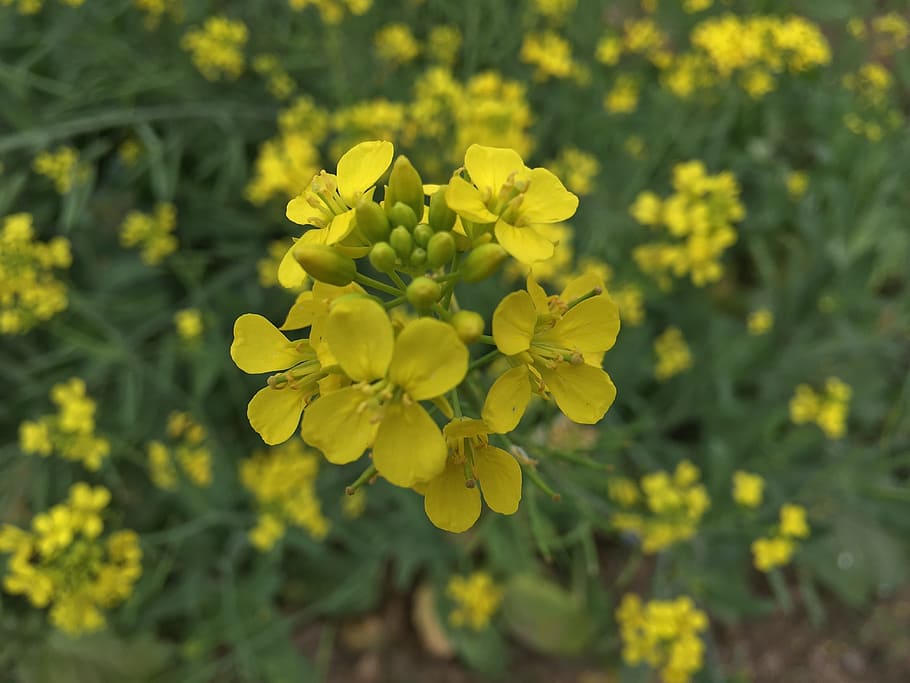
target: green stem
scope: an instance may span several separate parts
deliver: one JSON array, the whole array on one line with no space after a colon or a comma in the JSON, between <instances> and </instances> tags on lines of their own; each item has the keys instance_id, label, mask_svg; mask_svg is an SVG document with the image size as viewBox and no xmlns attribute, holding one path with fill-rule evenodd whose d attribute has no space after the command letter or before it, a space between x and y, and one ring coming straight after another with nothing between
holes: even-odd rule
<instances>
[{"instance_id":1,"label":"green stem","mask_svg":"<svg viewBox=\"0 0 910 683\"><path fill-rule=\"evenodd\" d=\"M348 495L353 495L355 491L365 484L377 474L377 468L373 465L368 466L354 482L345 488L345 493Z\"/></svg>"},{"instance_id":2,"label":"green stem","mask_svg":"<svg viewBox=\"0 0 910 683\"><path fill-rule=\"evenodd\" d=\"M500 354L499 349L494 349L469 364L469 371L479 368L495 360Z\"/></svg>"},{"instance_id":3,"label":"green stem","mask_svg":"<svg viewBox=\"0 0 910 683\"><path fill-rule=\"evenodd\" d=\"M406 301L406 296L398 296L393 299L383 302L383 306L388 310L396 307L400 305Z\"/></svg>"},{"instance_id":4,"label":"green stem","mask_svg":"<svg viewBox=\"0 0 910 683\"><path fill-rule=\"evenodd\" d=\"M360 273L355 274L355 281L362 285L372 287L372 288L397 297L403 294L402 290Z\"/></svg>"},{"instance_id":5,"label":"green stem","mask_svg":"<svg viewBox=\"0 0 910 683\"><path fill-rule=\"evenodd\" d=\"M393 271L388 272L387 274L394 283L398 287L402 290L406 290L407 286L397 272Z\"/></svg>"},{"instance_id":6,"label":"green stem","mask_svg":"<svg viewBox=\"0 0 910 683\"><path fill-rule=\"evenodd\" d=\"M478 342L480 342L492 345L496 345L494 338L490 335L480 335L477 339Z\"/></svg>"},{"instance_id":7,"label":"green stem","mask_svg":"<svg viewBox=\"0 0 910 683\"><path fill-rule=\"evenodd\" d=\"M451 401L455 417L462 417L463 415L462 407L460 401L457 390L457 388L451 391Z\"/></svg>"}]
</instances>

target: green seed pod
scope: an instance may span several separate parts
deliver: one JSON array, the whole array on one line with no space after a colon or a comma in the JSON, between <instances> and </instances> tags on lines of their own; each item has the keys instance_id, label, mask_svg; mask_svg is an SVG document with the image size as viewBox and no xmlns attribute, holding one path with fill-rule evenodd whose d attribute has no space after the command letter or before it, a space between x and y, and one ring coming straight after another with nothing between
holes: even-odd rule
<instances>
[{"instance_id":1,"label":"green seed pod","mask_svg":"<svg viewBox=\"0 0 910 683\"><path fill-rule=\"evenodd\" d=\"M427 252L429 265L434 268L438 268L446 265L450 263L455 253L455 240L451 232L438 232L432 236L427 246Z\"/></svg>"},{"instance_id":2,"label":"green seed pod","mask_svg":"<svg viewBox=\"0 0 910 683\"><path fill-rule=\"evenodd\" d=\"M441 296L441 289L438 283L427 277L420 276L414 279L407 287L406 294L409 303L417 309L422 310L429 308L439 300Z\"/></svg>"},{"instance_id":3,"label":"green seed pod","mask_svg":"<svg viewBox=\"0 0 910 683\"><path fill-rule=\"evenodd\" d=\"M427 251L421 247L416 247L411 252L409 260L410 265L414 267L420 267L424 266L427 260Z\"/></svg>"},{"instance_id":4,"label":"green seed pod","mask_svg":"<svg viewBox=\"0 0 910 683\"><path fill-rule=\"evenodd\" d=\"M434 231L439 232L451 230L455 223L456 219L456 214L448 206L445 199L445 191L447 186L443 185L437 191L431 198L429 206L429 224Z\"/></svg>"},{"instance_id":5,"label":"green seed pod","mask_svg":"<svg viewBox=\"0 0 910 683\"><path fill-rule=\"evenodd\" d=\"M357 225L365 237L372 243L377 243L387 239L391 228L390 222L382 208L378 203L361 197L356 206L355 213Z\"/></svg>"},{"instance_id":6,"label":"green seed pod","mask_svg":"<svg viewBox=\"0 0 910 683\"><path fill-rule=\"evenodd\" d=\"M387 205L394 206L395 203L400 202L410 207L418 218L422 218L424 207L424 194L422 181L419 174L408 159L401 154L395 161L391 171L385 200Z\"/></svg>"},{"instance_id":7,"label":"green seed pod","mask_svg":"<svg viewBox=\"0 0 910 683\"><path fill-rule=\"evenodd\" d=\"M311 244L300 244L294 247L293 256L305 271L316 280L338 286L343 286L352 282L357 273L356 264L350 257L344 255L327 245Z\"/></svg>"},{"instance_id":8,"label":"green seed pod","mask_svg":"<svg viewBox=\"0 0 910 683\"><path fill-rule=\"evenodd\" d=\"M399 257L404 261L408 260L414 245L412 235L406 227L400 225L392 230L390 234L389 242Z\"/></svg>"},{"instance_id":9,"label":"green seed pod","mask_svg":"<svg viewBox=\"0 0 910 683\"><path fill-rule=\"evenodd\" d=\"M386 242L377 242L372 248L369 254L369 258L370 262L375 269L380 272L387 273L392 272L395 268L397 260L397 255L394 249Z\"/></svg>"},{"instance_id":10,"label":"green seed pod","mask_svg":"<svg viewBox=\"0 0 910 683\"><path fill-rule=\"evenodd\" d=\"M430 226L424 223L417 224L413 231L414 239L418 246L422 247L426 247L430 239L434 234Z\"/></svg>"},{"instance_id":11,"label":"green seed pod","mask_svg":"<svg viewBox=\"0 0 910 683\"><path fill-rule=\"evenodd\" d=\"M484 320L482 316L475 312L466 310L462 310L454 314L450 321L458 336L464 343L468 344L474 342L483 334L484 328Z\"/></svg>"},{"instance_id":12,"label":"green seed pod","mask_svg":"<svg viewBox=\"0 0 910 683\"><path fill-rule=\"evenodd\" d=\"M387 209L387 214L392 226L403 226L410 231L414 229L418 222L418 218L414 211L407 205L401 202L396 202L391 209Z\"/></svg>"},{"instance_id":13,"label":"green seed pod","mask_svg":"<svg viewBox=\"0 0 910 683\"><path fill-rule=\"evenodd\" d=\"M498 244L488 243L477 247L468 253L460 268L461 279L467 282L477 282L492 275L506 258L508 253Z\"/></svg>"}]
</instances>

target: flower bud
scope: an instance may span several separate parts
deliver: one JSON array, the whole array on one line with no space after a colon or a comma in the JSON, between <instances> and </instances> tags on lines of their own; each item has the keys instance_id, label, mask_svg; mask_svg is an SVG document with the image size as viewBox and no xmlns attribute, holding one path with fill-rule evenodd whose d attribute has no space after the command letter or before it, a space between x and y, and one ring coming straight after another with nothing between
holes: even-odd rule
<instances>
[{"instance_id":1,"label":"flower bud","mask_svg":"<svg viewBox=\"0 0 910 683\"><path fill-rule=\"evenodd\" d=\"M316 280L338 286L343 286L352 282L357 272L355 262L349 257L344 255L327 245L311 244L300 244L294 247L293 256L305 271Z\"/></svg>"},{"instance_id":2,"label":"flower bud","mask_svg":"<svg viewBox=\"0 0 910 683\"><path fill-rule=\"evenodd\" d=\"M375 202L362 197L358 202L355 210L356 222L357 226L370 243L375 243L383 241L387 239L391 228L390 222L382 208Z\"/></svg>"},{"instance_id":3,"label":"flower bud","mask_svg":"<svg viewBox=\"0 0 910 683\"><path fill-rule=\"evenodd\" d=\"M393 206L399 202L409 206L418 218L422 217L424 209L424 194L422 181L419 174L408 159L401 154L394 162L390 175L385 200L387 206Z\"/></svg>"},{"instance_id":4,"label":"flower bud","mask_svg":"<svg viewBox=\"0 0 910 683\"><path fill-rule=\"evenodd\" d=\"M429 224L434 231L439 232L451 230L455 223L456 219L456 214L448 206L445 199L445 191L447 186L443 185L437 191L431 198L429 206Z\"/></svg>"},{"instance_id":5,"label":"flower bud","mask_svg":"<svg viewBox=\"0 0 910 683\"><path fill-rule=\"evenodd\" d=\"M395 268L397 259L397 255L394 249L386 242L379 242L374 245L369 253L369 259L371 264L377 271L385 273L392 272Z\"/></svg>"},{"instance_id":6,"label":"flower bud","mask_svg":"<svg viewBox=\"0 0 910 683\"><path fill-rule=\"evenodd\" d=\"M413 231L414 239L418 246L422 247L426 247L430 239L434 234L430 226L424 223L417 224Z\"/></svg>"},{"instance_id":7,"label":"flower bud","mask_svg":"<svg viewBox=\"0 0 910 683\"><path fill-rule=\"evenodd\" d=\"M474 311L462 310L453 315L450 322L459 338L466 344L474 342L483 334L484 328L484 321L483 317Z\"/></svg>"},{"instance_id":8,"label":"flower bud","mask_svg":"<svg viewBox=\"0 0 910 683\"><path fill-rule=\"evenodd\" d=\"M474 248L467 256L460 267L461 279L467 282L477 282L491 276L506 258L508 253L497 243L488 243Z\"/></svg>"},{"instance_id":9,"label":"flower bud","mask_svg":"<svg viewBox=\"0 0 910 683\"><path fill-rule=\"evenodd\" d=\"M414 267L423 267L427 260L427 254L426 250L420 247L415 247L412 251L409 258L410 265Z\"/></svg>"},{"instance_id":10,"label":"flower bud","mask_svg":"<svg viewBox=\"0 0 910 683\"><path fill-rule=\"evenodd\" d=\"M407 287L406 294L408 302L417 309L421 310L429 308L439 300L441 296L441 289L438 283L427 277L422 276L414 279Z\"/></svg>"},{"instance_id":11,"label":"flower bud","mask_svg":"<svg viewBox=\"0 0 910 683\"><path fill-rule=\"evenodd\" d=\"M407 205L401 202L396 202L391 208L387 208L386 211L392 226L403 226L409 231L414 229L418 222L418 218L414 211Z\"/></svg>"},{"instance_id":12,"label":"flower bud","mask_svg":"<svg viewBox=\"0 0 910 683\"><path fill-rule=\"evenodd\" d=\"M434 268L438 268L450 263L455 253L455 240L451 232L438 232L431 237L426 247L429 265Z\"/></svg>"},{"instance_id":13,"label":"flower bud","mask_svg":"<svg viewBox=\"0 0 910 683\"><path fill-rule=\"evenodd\" d=\"M397 254L403 261L407 261L414 246L411 234L406 227L400 225L392 230L390 234L389 242Z\"/></svg>"}]
</instances>

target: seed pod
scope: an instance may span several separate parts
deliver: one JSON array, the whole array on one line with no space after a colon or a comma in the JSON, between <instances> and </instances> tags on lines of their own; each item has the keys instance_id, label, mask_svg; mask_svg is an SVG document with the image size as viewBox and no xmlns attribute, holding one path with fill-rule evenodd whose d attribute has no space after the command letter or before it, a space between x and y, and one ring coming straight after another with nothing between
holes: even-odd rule
<instances>
[{"instance_id":1,"label":"seed pod","mask_svg":"<svg viewBox=\"0 0 910 683\"><path fill-rule=\"evenodd\" d=\"M460 268L461 279L467 282L477 282L492 275L506 258L508 253L498 244L488 243L473 249L466 257Z\"/></svg>"},{"instance_id":2,"label":"seed pod","mask_svg":"<svg viewBox=\"0 0 910 683\"><path fill-rule=\"evenodd\" d=\"M455 240L451 232L438 232L432 236L427 245L428 262L431 267L438 268L450 263L455 253Z\"/></svg>"},{"instance_id":3,"label":"seed pod","mask_svg":"<svg viewBox=\"0 0 910 683\"><path fill-rule=\"evenodd\" d=\"M355 211L356 222L358 227L366 238L373 244L386 240L391 229L391 225L385 213L380 205L373 201L363 198L358 201Z\"/></svg>"},{"instance_id":4,"label":"seed pod","mask_svg":"<svg viewBox=\"0 0 910 683\"><path fill-rule=\"evenodd\" d=\"M434 231L439 232L451 230L455 223L457 215L447 205L445 197L445 191L447 186L443 185L437 191L431 198L429 206L429 224Z\"/></svg>"},{"instance_id":5,"label":"seed pod","mask_svg":"<svg viewBox=\"0 0 910 683\"><path fill-rule=\"evenodd\" d=\"M409 258L414 245L412 236L407 228L399 225L391 231L389 241L390 244L401 259L406 262Z\"/></svg>"},{"instance_id":6,"label":"seed pod","mask_svg":"<svg viewBox=\"0 0 910 683\"><path fill-rule=\"evenodd\" d=\"M466 344L476 341L483 334L484 328L484 321L483 317L474 311L462 310L454 314L450 321L458 336Z\"/></svg>"},{"instance_id":7,"label":"seed pod","mask_svg":"<svg viewBox=\"0 0 910 683\"><path fill-rule=\"evenodd\" d=\"M397 260L397 254L390 244L383 242L378 242L372 248L369 254L369 258L370 262L375 269L380 272L387 273L392 272L395 268Z\"/></svg>"},{"instance_id":8,"label":"seed pod","mask_svg":"<svg viewBox=\"0 0 910 683\"><path fill-rule=\"evenodd\" d=\"M441 289L438 283L427 277L420 276L414 279L407 287L406 294L409 303L417 309L422 310L429 308L439 300L441 296Z\"/></svg>"},{"instance_id":9,"label":"seed pod","mask_svg":"<svg viewBox=\"0 0 910 683\"><path fill-rule=\"evenodd\" d=\"M352 282L357 273L356 264L350 257L344 255L327 245L311 244L299 244L294 248L293 256L305 271L316 280L338 286L344 286Z\"/></svg>"}]
</instances>

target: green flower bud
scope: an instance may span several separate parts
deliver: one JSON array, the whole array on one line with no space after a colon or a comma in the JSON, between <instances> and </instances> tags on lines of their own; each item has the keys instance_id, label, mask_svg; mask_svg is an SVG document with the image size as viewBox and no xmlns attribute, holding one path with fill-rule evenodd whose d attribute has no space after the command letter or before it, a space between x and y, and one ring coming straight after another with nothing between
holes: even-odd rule
<instances>
[{"instance_id":1,"label":"green flower bud","mask_svg":"<svg viewBox=\"0 0 910 683\"><path fill-rule=\"evenodd\" d=\"M427 246L427 252L429 265L434 268L438 268L446 265L450 263L455 253L455 240L451 232L438 232L431 237Z\"/></svg>"},{"instance_id":2,"label":"green flower bud","mask_svg":"<svg viewBox=\"0 0 910 683\"><path fill-rule=\"evenodd\" d=\"M427 262L427 254L426 250L420 247L416 247L411 252L409 260L410 265L416 267L421 267Z\"/></svg>"},{"instance_id":3,"label":"green flower bud","mask_svg":"<svg viewBox=\"0 0 910 683\"><path fill-rule=\"evenodd\" d=\"M391 172L385 198L387 206L400 202L410 207L420 220L424 211L424 194L422 181L419 174L408 159L401 154L394 162Z\"/></svg>"},{"instance_id":4,"label":"green flower bud","mask_svg":"<svg viewBox=\"0 0 910 683\"><path fill-rule=\"evenodd\" d=\"M414 245L412 235L406 227L400 225L392 230L389 238L389 242L399 257L404 261L408 260Z\"/></svg>"},{"instance_id":5,"label":"green flower bud","mask_svg":"<svg viewBox=\"0 0 910 683\"><path fill-rule=\"evenodd\" d=\"M506 258L508 253L498 244L488 243L477 247L470 251L460 267L461 279L467 282L477 282L491 276Z\"/></svg>"},{"instance_id":6,"label":"green flower bud","mask_svg":"<svg viewBox=\"0 0 910 683\"><path fill-rule=\"evenodd\" d=\"M434 234L430 226L424 223L417 224L413 231L414 239L418 246L422 247L426 247L430 239Z\"/></svg>"},{"instance_id":7,"label":"green flower bud","mask_svg":"<svg viewBox=\"0 0 910 683\"><path fill-rule=\"evenodd\" d=\"M354 260L329 246L316 244L299 244L294 248L293 256L305 271L316 280L338 286L343 286L352 282L357 272Z\"/></svg>"},{"instance_id":8,"label":"green flower bud","mask_svg":"<svg viewBox=\"0 0 910 683\"><path fill-rule=\"evenodd\" d=\"M355 208L356 224L366 238L373 244L387 239L391 228L390 222L382 208L378 203L361 197Z\"/></svg>"},{"instance_id":9,"label":"green flower bud","mask_svg":"<svg viewBox=\"0 0 910 683\"><path fill-rule=\"evenodd\" d=\"M458 336L464 343L468 344L477 340L483 334L485 322L482 316L475 312L466 310L462 310L454 314L450 321Z\"/></svg>"},{"instance_id":10,"label":"green flower bud","mask_svg":"<svg viewBox=\"0 0 910 683\"><path fill-rule=\"evenodd\" d=\"M434 231L439 232L451 230L455 223L456 219L456 214L448 206L445 199L445 192L446 186L443 184L431 198L429 206L429 224Z\"/></svg>"},{"instance_id":11,"label":"green flower bud","mask_svg":"<svg viewBox=\"0 0 910 683\"><path fill-rule=\"evenodd\" d=\"M392 226L403 226L410 231L414 229L418 222L418 218L414 211L407 205L401 202L396 202L389 210L387 207L387 214Z\"/></svg>"},{"instance_id":12,"label":"green flower bud","mask_svg":"<svg viewBox=\"0 0 910 683\"><path fill-rule=\"evenodd\" d=\"M408 302L418 310L423 310L429 308L439 300L441 296L441 289L438 283L427 277L420 276L414 279L407 287L406 294Z\"/></svg>"},{"instance_id":13,"label":"green flower bud","mask_svg":"<svg viewBox=\"0 0 910 683\"><path fill-rule=\"evenodd\" d=\"M397 260L397 255L394 249L386 242L379 242L374 245L369 253L369 258L370 262L375 269L380 272L387 273L392 272L395 268Z\"/></svg>"}]
</instances>

